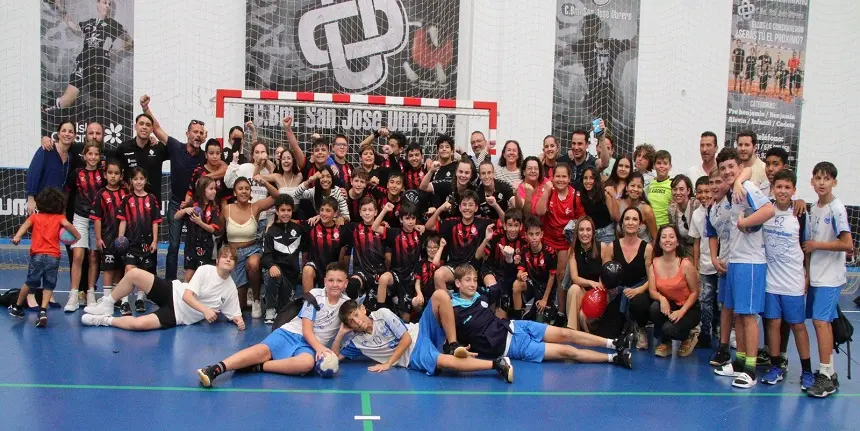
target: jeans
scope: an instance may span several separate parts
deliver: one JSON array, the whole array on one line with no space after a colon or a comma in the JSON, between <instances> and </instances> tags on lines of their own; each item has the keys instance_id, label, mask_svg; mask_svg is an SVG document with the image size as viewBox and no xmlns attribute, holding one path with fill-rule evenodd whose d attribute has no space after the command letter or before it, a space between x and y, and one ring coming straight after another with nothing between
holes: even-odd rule
<instances>
[{"instance_id":1,"label":"jeans","mask_svg":"<svg viewBox=\"0 0 860 431\"><path fill-rule=\"evenodd\" d=\"M717 338L717 334L716 329L719 324L719 316L716 297L718 281L718 274L700 274L700 293L699 300L701 307L701 334L712 339Z\"/></svg>"},{"instance_id":2,"label":"jeans","mask_svg":"<svg viewBox=\"0 0 860 431\"><path fill-rule=\"evenodd\" d=\"M167 211L165 215L169 229L169 245L166 257L165 279L169 281L177 279L178 260L179 248L181 241L183 229L186 219L175 220L174 215L179 209L180 203L172 199L168 203Z\"/></svg>"}]
</instances>

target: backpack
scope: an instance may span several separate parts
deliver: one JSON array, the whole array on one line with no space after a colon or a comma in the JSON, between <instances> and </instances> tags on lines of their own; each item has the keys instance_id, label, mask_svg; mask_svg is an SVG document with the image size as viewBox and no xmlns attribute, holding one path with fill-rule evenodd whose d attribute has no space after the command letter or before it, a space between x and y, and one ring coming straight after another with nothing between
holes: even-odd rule
<instances>
[{"instance_id":1,"label":"backpack","mask_svg":"<svg viewBox=\"0 0 860 431\"><path fill-rule=\"evenodd\" d=\"M852 324L843 313L841 309L837 305L837 318L832 323L832 328L834 344L834 349L838 354L841 350L839 345L846 344L846 352L848 359L848 379L851 379L851 356L850 343L852 340L854 329Z\"/></svg>"},{"instance_id":2,"label":"backpack","mask_svg":"<svg viewBox=\"0 0 860 431\"><path fill-rule=\"evenodd\" d=\"M15 289L10 289L2 294L0 294L0 305L7 307L16 303L19 295L20 289L14 288Z\"/></svg>"},{"instance_id":3,"label":"backpack","mask_svg":"<svg viewBox=\"0 0 860 431\"><path fill-rule=\"evenodd\" d=\"M299 297L294 299L281 308L278 312L272 326L272 331L274 331L295 318L299 313L305 301L309 302L318 312L320 310L320 306L316 299L312 294L308 292Z\"/></svg>"}]
</instances>

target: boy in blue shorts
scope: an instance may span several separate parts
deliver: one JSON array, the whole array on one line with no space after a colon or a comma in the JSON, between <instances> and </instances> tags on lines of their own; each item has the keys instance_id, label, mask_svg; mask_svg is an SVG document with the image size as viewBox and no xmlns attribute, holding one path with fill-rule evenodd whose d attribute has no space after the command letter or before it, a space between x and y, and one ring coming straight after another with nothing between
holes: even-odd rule
<instances>
[{"instance_id":1,"label":"boy in blue shorts","mask_svg":"<svg viewBox=\"0 0 860 431\"><path fill-rule=\"evenodd\" d=\"M728 251L728 265L724 287L724 308L732 311L737 316L736 321L737 356L735 362L726 365L714 371L719 375L734 377L732 386L740 388L752 388L756 383L755 371L759 342L759 334L756 316L764 311L767 268L762 232L756 228L774 216L773 205L757 186L750 181L738 181L743 169L739 153L736 148L724 148L718 155L717 160L720 173L725 183L734 185L731 201L731 218ZM749 210L753 212L745 216Z\"/></svg>"},{"instance_id":2,"label":"boy in blue shorts","mask_svg":"<svg viewBox=\"0 0 860 431\"><path fill-rule=\"evenodd\" d=\"M840 293L847 282L845 264L846 252L853 249L853 241L845 207L831 191L837 184L837 169L831 162L820 162L814 166L811 183L819 199L810 211L809 234L803 246L804 251L809 254L809 288L806 307L806 318L812 318L816 335L820 360L820 370L816 373L813 385L807 391L807 395L815 397L825 397L835 392L838 388L838 381L831 359L833 344L833 333L831 323L837 316L837 306Z\"/></svg>"},{"instance_id":3,"label":"boy in blue shorts","mask_svg":"<svg viewBox=\"0 0 860 431\"><path fill-rule=\"evenodd\" d=\"M811 371L809 339L805 324L805 300L806 284L805 255L801 247L806 224L806 214L796 218L792 198L796 189L796 177L791 170L784 169L771 176L771 191L774 197L775 215L763 225L767 263L767 274L764 319L768 330L765 332L766 342L769 348L771 366L760 382L773 385L783 380L786 372L784 358L780 354L784 341L781 326L783 321L790 325L794 334L802 368L801 389L805 390L812 386L814 378Z\"/></svg>"},{"instance_id":4,"label":"boy in blue shorts","mask_svg":"<svg viewBox=\"0 0 860 431\"><path fill-rule=\"evenodd\" d=\"M728 194L729 186L720 175L718 168L714 168L709 174L709 183L711 194L711 204L707 210L705 234L708 242L712 265L717 275L717 302L720 307L719 328L718 326L719 344L710 360L710 366L723 367L731 362L731 356L729 346L733 320L733 311L725 307L726 301L726 283L727 261L729 249L729 239L731 219L731 204Z\"/></svg>"},{"instance_id":5,"label":"boy in blue shorts","mask_svg":"<svg viewBox=\"0 0 860 431\"><path fill-rule=\"evenodd\" d=\"M483 357L493 357L506 356L512 359L541 363L545 360L574 360L579 362L600 363L608 363L632 369L632 360L628 347L634 338L632 333L624 334L620 339L612 340L567 328L561 328L530 321L510 320L497 317L490 306L497 302L502 290L497 286L491 287L487 295L477 293L477 272L471 265L465 264L457 267L454 272L455 283L460 293L453 294L452 303L455 315L457 339L461 344L471 346L471 350ZM604 353L596 351L576 348L568 344L614 349L614 353Z\"/></svg>"},{"instance_id":6,"label":"boy in blue shorts","mask_svg":"<svg viewBox=\"0 0 860 431\"><path fill-rule=\"evenodd\" d=\"M491 361L476 358L465 353L461 359L451 354L442 354L440 350L454 328L453 313L450 307L450 298L446 291L436 290L424 310L418 324L414 323L406 324L389 309L380 308L368 315L363 305L351 300L342 305L339 312L340 319L343 324L335 339L332 348L341 358L358 359L364 356L379 363L368 368L371 372L383 372L394 366L398 366L432 375L443 369L461 372L495 370L509 383L513 382L513 368L508 357L498 357ZM439 323L440 303L447 303L449 331L445 331Z\"/></svg>"},{"instance_id":7,"label":"boy in blue shorts","mask_svg":"<svg viewBox=\"0 0 860 431\"><path fill-rule=\"evenodd\" d=\"M332 262L326 267L325 282L325 289L315 288L309 292L317 301L319 309L306 300L297 316L270 334L260 343L240 351L218 363L197 370L199 381L205 387L211 387L213 380L222 373L232 370L243 372L266 372L290 375L305 375L313 369L317 360L328 354L335 354L328 348L338 331L340 324L338 313L340 306L350 298L344 294L347 283L347 270L340 262Z\"/></svg>"}]
</instances>

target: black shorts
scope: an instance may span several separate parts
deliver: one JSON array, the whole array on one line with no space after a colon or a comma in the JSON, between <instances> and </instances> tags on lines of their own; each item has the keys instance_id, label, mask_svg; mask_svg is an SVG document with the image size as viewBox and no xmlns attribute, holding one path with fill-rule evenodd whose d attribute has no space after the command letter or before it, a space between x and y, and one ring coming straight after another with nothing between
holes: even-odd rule
<instances>
[{"instance_id":1,"label":"black shorts","mask_svg":"<svg viewBox=\"0 0 860 431\"><path fill-rule=\"evenodd\" d=\"M159 307L153 314L158 318L162 329L171 328L177 326L173 298L173 286L172 282L168 281L155 275L152 287L146 297Z\"/></svg>"},{"instance_id":2,"label":"black shorts","mask_svg":"<svg viewBox=\"0 0 860 431\"><path fill-rule=\"evenodd\" d=\"M734 65L733 72L734 76L737 76L741 74L743 70L743 66L742 63L735 63Z\"/></svg>"},{"instance_id":3,"label":"black shorts","mask_svg":"<svg viewBox=\"0 0 860 431\"><path fill-rule=\"evenodd\" d=\"M123 270L125 265L123 254L116 251L115 247L108 247L103 250L102 255L101 270L106 271Z\"/></svg>"},{"instance_id":4,"label":"black shorts","mask_svg":"<svg viewBox=\"0 0 860 431\"><path fill-rule=\"evenodd\" d=\"M749 80L753 80L755 77L755 71L750 69L747 69L746 74L746 79Z\"/></svg>"},{"instance_id":5,"label":"black shorts","mask_svg":"<svg viewBox=\"0 0 860 431\"><path fill-rule=\"evenodd\" d=\"M373 291L377 291L378 287L378 281L381 274L372 274L359 270L355 270L352 276L358 278L361 282L363 288L365 292L373 290Z\"/></svg>"},{"instance_id":6,"label":"black shorts","mask_svg":"<svg viewBox=\"0 0 860 431\"><path fill-rule=\"evenodd\" d=\"M156 266L156 254L140 250L130 249L126 253L124 259L126 265L131 265L145 270L154 274Z\"/></svg>"},{"instance_id":7,"label":"black shorts","mask_svg":"<svg viewBox=\"0 0 860 431\"><path fill-rule=\"evenodd\" d=\"M324 270L325 269L321 270L319 265L313 261L307 261L304 266L307 267L311 267L315 272L314 284L316 288L316 286L323 287L324 285L324 281L325 275Z\"/></svg>"},{"instance_id":8,"label":"black shorts","mask_svg":"<svg viewBox=\"0 0 860 431\"><path fill-rule=\"evenodd\" d=\"M96 93L96 97L102 98L105 86L108 80L108 66L105 62L95 61L84 61L79 54L76 62L74 71L69 75L68 84L81 90L86 88Z\"/></svg>"},{"instance_id":9,"label":"black shorts","mask_svg":"<svg viewBox=\"0 0 860 431\"><path fill-rule=\"evenodd\" d=\"M394 303L404 312L411 312L412 308L411 299L416 296L415 294L415 281L413 273L399 273L391 272L393 280L393 284L389 290L388 296L392 299L396 297L397 299ZM421 294L425 296L425 303L432 296L432 292L429 292L429 295L425 295L423 289Z\"/></svg>"},{"instance_id":10,"label":"black shorts","mask_svg":"<svg viewBox=\"0 0 860 431\"><path fill-rule=\"evenodd\" d=\"M186 270L195 270L202 265L214 265L214 260L212 257L212 250L201 247L186 247L184 253L184 266Z\"/></svg>"}]
</instances>

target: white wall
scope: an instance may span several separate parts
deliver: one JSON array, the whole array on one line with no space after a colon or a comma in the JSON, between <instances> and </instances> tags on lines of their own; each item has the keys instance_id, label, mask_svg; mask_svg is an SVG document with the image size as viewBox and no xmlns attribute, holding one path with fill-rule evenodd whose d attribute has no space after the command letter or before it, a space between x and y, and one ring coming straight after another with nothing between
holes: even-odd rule
<instances>
[{"instance_id":1,"label":"white wall","mask_svg":"<svg viewBox=\"0 0 860 431\"><path fill-rule=\"evenodd\" d=\"M639 74L637 90L636 143L648 142L672 151L675 171L683 171L698 160L698 137L703 130L711 130L724 137L731 4L727 1L642 0L639 45ZM212 121L214 89L243 86L245 1L192 0L186 1L148 0L145 7L135 8L135 99L146 93L151 94L153 110L170 134L181 137L190 118ZM499 101L499 140L517 138L529 153L537 152L542 137L551 130L555 1L529 2L514 0L463 0L461 7L459 98ZM839 189L845 203L860 204L860 199L846 193L860 186L860 172L848 169L850 162L860 163L860 153L850 140L860 132L860 77L860 49L850 37L860 17L860 4L847 0L816 0L811 6L799 167L803 184L815 161L833 159L842 170ZM5 17L0 23L0 53L5 60L0 67L0 133L3 137L1 166L26 166L39 137L39 1L0 0ZM802 186L801 195L808 198L812 190ZM478 128L467 122L466 129ZM464 145L466 136L457 136Z\"/></svg>"}]
</instances>

